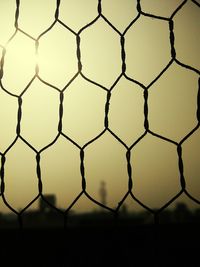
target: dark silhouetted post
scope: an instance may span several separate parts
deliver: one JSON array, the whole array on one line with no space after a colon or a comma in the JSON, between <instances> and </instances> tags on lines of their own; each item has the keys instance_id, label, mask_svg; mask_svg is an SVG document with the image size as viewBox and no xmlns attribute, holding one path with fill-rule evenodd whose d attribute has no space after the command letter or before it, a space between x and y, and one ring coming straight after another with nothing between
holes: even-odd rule
<instances>
[{"instance_id":1,"label":"dark silhouetted post","mask_svg":"<svg viewBox=\"0 0 200 267\"><path fill-rule=\"evenodd\" d=\"M104 206L105 205L107 204L106 198L107 200L107 197L106 184L103 180L100 185L100 192L99 190L101 202Z\"/></svg>"},{"instance_id":2,"label":"dark silhouetted post","mask_svg":"<svg viewBox=\"0 0 200 267\"><path fill-rule=\"evenodd\" d=\"M48 212L52 209L51 208L47 203L43 201L44 200L40 198L39 208L41 212ZM55 206L56 204L56 196L53 194L48 194L44 195L45 199L52 205Z\"/></svg>"}]
</instances>

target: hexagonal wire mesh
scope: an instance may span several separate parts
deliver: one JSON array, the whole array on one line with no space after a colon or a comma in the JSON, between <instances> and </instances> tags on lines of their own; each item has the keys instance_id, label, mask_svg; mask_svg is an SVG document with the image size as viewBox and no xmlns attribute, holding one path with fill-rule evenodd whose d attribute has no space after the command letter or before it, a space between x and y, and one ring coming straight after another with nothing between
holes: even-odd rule
<instances>
[{"instance_id":1,"label":"hexagonal wire mesh","mask_svg":"<svg viewBox=\"0 0 200 267\"><path fill-rule=\"evenodd\" d=\"M15 25L15 31L9 40L7 44L13 39L19 31L26 37L35 43L35 54L37 56L41 37L50 31L57 24L62 25L66 31L69 31L76 39L76 53L78 70L62 90L58 88L41 78L39 74L40 66L36 62L35 70L35 74L23 91L18 95L10 92L2 85L2 79L4 76L4 64L6 60L5 56L7 51L6 45L2 47L2 54L0 64L0 87L10 98L14 98L18 100L18 109L16 131L16 136L13 142L7 148L4 152L0 152L1 160L1 168L0 172L1 182L1 197L5 205L14 213L18 216L19 223L22 228L23 225L22 214L35 202L40 198L55 210L63 215L65 222L69 212L82 195L85 195L89 200L114 214L118 214L120 208L129 196L141 206L154 215L155 222L158 222L159 214L180 196L184 194L194 202L200 205L200 201L191 195L186 188L184 173L184 166L182 156L182 146L185 141L199 129L200 125L200 78L198 84L197 109L196 113L198 124L179 142L177 142L154 132L149 128L148 109L148 103L149 89L168 69L174 63L178 64L179 66L199 75L200 71L193 67L179 61L176 55L174 28L174 18L188 1L186 0L179 5L169 18L155 15L143 12L141 5L140 0L136 0L137 10L138 14L126 28L123 32L119 31L102 12L102 1L98 0L97 10L98 14L96 18L76 32L63 22L59 17L60 0L57 0L54 21L49 27L36 38L23 31L19 26L18 21L20 10L20 0L16 0ZM133 185L131 158L131 149L136 146L148 133L165 142L171 143L172 145L176 146L178 158L181 189L179 193L174 196L158 210L154 210L145 205L142 201L138 199L132 191ZM119 203L116 209L108 207L105 202L101 203L92 197L87 191L87 179L85 175L85 149L106 133L109 132L126 150L126 158L128 179L128 190ZM169 29L169 36L171 48L171 58L165 68L161 70L158 76L157 75L147 87L141 82L128 76L126 72L126 52L125 45L127 32L136 22L141 16L168 23ZM45 198L43 191L43 184L41 172L41 153L51 146L53 146L60 136L64 137L68 141L79 149L80 153L80 171L82 182L82 190L64 212L59 209ZM81 77L89 83L93 84L106 93L107 97L105 107L104 127L100 134L86 143L82 147L63 132L63 113L65 92L75 79ZM107 88L99 83L86 77L82 72L81 49L81 38L80 34L97 22L100 18L119 36L121 47L121 72L111 87ZM29 90L29 88L35 79L39 79L43 83L51 88L55 89L60 95L59 112L59 118L57 131L57 135L51 143L39 150L38 150L21 135L21 121L23 110L22 106L24 93ZM134 84L137 84L143 91L144 105L143 109L144 113L144 132L135 142L128 146L109 128L109 106L113 91L119 81L122 77ZM6 158L8 153L19 139L35 153L36 167L36 172L38 180L38 195L25 207L19 212L9 204L5 196L5 192L6 181L4 178ZM193 0L195 6L200 7L200 5L197 1Z\"/></svg>"}]
</instances>

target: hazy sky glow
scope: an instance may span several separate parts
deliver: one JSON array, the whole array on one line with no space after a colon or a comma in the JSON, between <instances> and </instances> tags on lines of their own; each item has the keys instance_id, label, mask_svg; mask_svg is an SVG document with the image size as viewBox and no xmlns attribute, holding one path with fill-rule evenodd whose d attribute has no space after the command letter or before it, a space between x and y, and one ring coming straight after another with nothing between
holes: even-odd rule
<instances>
[{"instance_id":1,"label":"hazy sky glow","mask_svg":"<svg viewBox=\"0 0 200 267\"><path fill-rule=\"evenodd\" d=\"M0 89L0 148L1 156L6 150L5 177L5 199L16 210L23 208L38 194L38 180L36 170L35 150L39 151L53 141L58 133L60 92L78 71L76 36L58 22L45 34L39 38L38 56L35 55L35 39L53 23L56 6L56 0L20 0L18 26L21 30L8 42L15 31L15 15L16 5L15 0L0 0L0 54L6 47L6 54L4 60L4 72L2 80L2 87L12 94L19 96L34 76L36 62L39 66L39 76L35 78L27 90L22 96L21 136L30 143L33 149L29 148L19 137L11 149L7 150L16 137L18 99ZM86 80L79 74L64 92L62 132L82 147L104 130L105 105L107 98L107 93L121 73L121 54L120 37L103 18L99 18L93 25L80 32L81 61L83 66L82 73L88 78L105 87L106 90ZM198 80L199 76L197 72L184 68L173 62L163 75L149 87L149 96L148 100L149 112L149 130L179 143L198 123L196 115L197 107ZM172 143L164 141L148 133L131 151L131 160L133 187L132 191L138 199L151 208L160 208L181 190L177 150L176 146ZM168 21L155 19L142 15L125 33L126 75L147 86L152 82L171 60L171 52ZM126 155L127 148L107 131L102 136L85 148L85 168L86 190L95 200L100 201L99 190L101 180L105 181L108 194L107 205L113 209L128 191L128 179ZM61 135L56 142L47 149L41 152L41 177L43 184L43 193L55 193L57 197L57 207L66 209L81 191L80 149ZM144 133L144 100L142 87L122 76L112 90L108 116L110 129L129 147ZM190 0L183 7L173 18L174 23L175 47L178 60L198 70L200 66L200 37L199 33L200 21L200 8ZM188 192L200 201L200 128L182 144L183 153L184 173ZM97 0L61 0L59 19L76 33L97 16ZM102 14L122 33L138 14L135 0L102 0ZM141 7L144 12L169 18L173 12L183 1L173 0L141 0ZM74 210L83 211L98 208L83 195L74 206ZM138 210L142 208L129 196L125 202L131 210ZM183 195L176 201L185 201L191 208L199 206ZM0 197L0 213L9 211ZM39 78L52 85L51 87L41 82ZM37 207L36 201L29 209Z\"/></svg>"}]
</instances>

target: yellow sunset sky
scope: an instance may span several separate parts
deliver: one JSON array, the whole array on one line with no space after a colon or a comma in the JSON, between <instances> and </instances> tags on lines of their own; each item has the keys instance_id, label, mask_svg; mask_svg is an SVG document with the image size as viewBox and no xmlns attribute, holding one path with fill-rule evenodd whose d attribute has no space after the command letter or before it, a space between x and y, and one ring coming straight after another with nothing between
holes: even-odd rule
<instances>
[{"instance_id":1,"label":"yellow sunset sky","mask_svg":"<svg viewBox=\"0 0 200 267\"><path fill-rule=\"evenodd\" d=\"M38 180L36 170L35 150L40 151L54 140L58 133L60 91L64 88L78 71L76 36L61 24L66 25L76 33L98 16L98 0L60 0L59 19L51 29L39 38L38 56L35 52L35 40L55 21L56 0L20 0L18 26L20 30L11 38L15 32L15 22L16 0L0 0L0 54L6 49L0 93L0 154L5 153L5 200L17 211L24 208L38 193ZM64 91L62 132L76 143L78 147L61 135L53 145L41 152L41 176L44 194L56 194L58 208L67 209L81 191L80 149L104 130L105 106L108 92L121 73L122 65L120 35L100 16L96 22L80 33L80 44L82 68L82 74L89 79L103 86L105 90L85 79L79 74ZM198 123L196 114L200 57L200 8L193 1L186 1L185 5L173 16L176 56L179 61L198 71L183 68L174 61L162 76L148 88L149 126L151 131L179 143ZM133 187L132 191L137 198L152 209L161 207L181 190L177 150L175 145L147 133L143 139L131 149L131 159ZM125 32L126 75L147 87L171 61L169 22L143 15ZM87 194L101 202L99 191L101 180L106 182L108 208L115 208L128 190L128 179L126 155L127 148L107 131L100 138L85 147L85 173ZM129 147L145 132L144 123L144 98L141 86L122 76L111 91L111 95L108 115L109 129ZM196 199L200 201L200 129L197 129L182 145L182 154L187 191ZM138 15L136 0L102 0L102 13L115 27L122 34L128 26ZM140 4L143 12L169 18L183 0L141 0ZM16 138L18 103L17 97L22 94L21 136L35 149L30 148L19 138L9 150L8 148ZM83 195L72 209L76 211L86 211L100 208ZM141 210L142 208L129 196L125 202L129 210ZM199 207L186 196L182 195L171 207L177 202L184 201L191 208ZM34 76L36 63L39 67L39 76L35 78L27 90L21 94ZM9 212L1 197L0 199L0 212ZM35 202L29 209L36 208L39 202ZM48 86L43 81L52 85Z\"/></svg>"}]
</instances>

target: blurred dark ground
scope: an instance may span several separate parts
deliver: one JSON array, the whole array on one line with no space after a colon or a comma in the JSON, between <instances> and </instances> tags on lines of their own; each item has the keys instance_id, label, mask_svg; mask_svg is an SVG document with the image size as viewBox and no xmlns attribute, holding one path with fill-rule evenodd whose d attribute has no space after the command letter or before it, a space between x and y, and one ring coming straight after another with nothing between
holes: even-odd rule
<instances>
[{"instance_id":1,"label":"blurred dark ground","mask_svg":"<svg viewBox=\"0 0 200 267\"><path fill-rule=\"evenodd\" d=\"M63 217L56 212L48 211L44 214L40 214L39 210L23 215L24 229L18 229L7 222L3 228L3 215L1 219L0 241L1 246L0 253L0 266L54 266L58 267L91 266L120 266L124 267L135 266L181 266L196 267L200 266L200 258L199 254L200 242L200 214L199 210L191 212L187 208L184 203L179 203L174 211L163 211L160 216L159 224L155 225L153 222L153 216L145 212L139 214L122 212L117 219L111 214L107 212L96 212L81 214L71 214L67 221L67 226L64 230L63 223Z\"/></svg>"},{"instance_id":2,"label":"blurred dark ground","mask_svg":"<svg viewBox=\"0 0 200 267\"><path fill-rule=\"evenodd\" d=\"M161 225L157 227L153 225L133 226L119 227L115 226L111 227L82 227L63 230L54 229L44 230L7 230L1 231L1 261L5 262L3 266L200 266L199 251L200 236L199 231L199 225L181 224L174 224L172 225Z\"/></svg>"}]
</instances>

